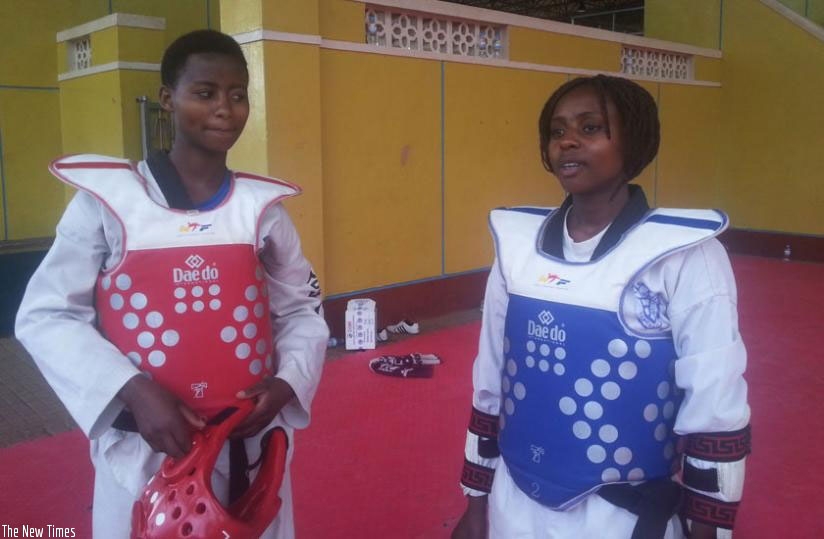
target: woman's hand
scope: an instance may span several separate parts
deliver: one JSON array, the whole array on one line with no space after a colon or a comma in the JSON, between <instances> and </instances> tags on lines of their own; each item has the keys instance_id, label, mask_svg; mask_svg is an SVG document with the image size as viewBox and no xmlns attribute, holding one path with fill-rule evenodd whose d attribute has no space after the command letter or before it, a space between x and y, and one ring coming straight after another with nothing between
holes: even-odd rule
<instances>
[{"instance_id":1,"label":"woman's hand","mask_svg":"<svg viewBox=\"0 0 824 539\"><path fill-rule=\"evenodd\" d=\"M143 375L135 375L118 391L118 396L134 416L139 432L154 451L165 453L174 458L182 458L191 449L191 427L201 429L206 422L170 392Z\"/></svg>"},{"instance_id":2,"label":"woman's hand","mask_svg":"<svg viewBox=\"0 0 824 539\"><path fill-rule=\"evenodd\" d=\"M296 396L290 384L279 378L271 377L262 380L249 388L238 393L237 397L241 399L252 399L256 402L254 409L232 433L231 438L248 438L254 436L267 426L287 403Z\"/></svg>"},{"instance_id":3,"label":"woman's hand","mask_svg":"<svg viewBox=\"0 0 824 539\"><path fill-rule=\"evenodd\" d=\"M468 502L467 508L453 531L451 535L451 539L487 539L487 502L488 496L484 495L475 497L471 496L467 496Z\"/></svg>"}]
</instances>

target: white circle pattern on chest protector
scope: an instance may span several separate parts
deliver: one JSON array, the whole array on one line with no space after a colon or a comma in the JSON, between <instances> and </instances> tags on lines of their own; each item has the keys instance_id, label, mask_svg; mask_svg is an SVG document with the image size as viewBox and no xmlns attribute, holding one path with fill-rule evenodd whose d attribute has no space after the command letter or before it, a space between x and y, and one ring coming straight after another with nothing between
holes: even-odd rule
<instances>
[{"instance_id":1,"label":"white circle pattern on chest protector","mask_svg":"<svg viewBox=\"0 0 824 539\"><path fill-rule=\"evenodd\" d=\"M502 389L504 393L509 393L509 392L511 388L511 382L509 377L507 376L503 376L502 379Z\"/></svg>"},{"instance_id":2,"label":"white circle pattern on chest protector","mask_svg":"<svg viewBox=\"0 0 824 539\"><path fill-rule=\"evenodd\" d=\"M186 289L183 287L178 287L174 290L173 294L175 298L179 299L183 299L186 297L187 293Z\"/></svg>"},{"instance_id":3,"label":"white circle pattern on chest protector","mask_svg":"<svg viewBox=\"0 0 824 539\"><path fill-rule=\"evenodd\" d=\"M606 452L603 446L597 445L592 445L587 448L587 456L590 461L597 464L605 461L606 457Z\"/></svg>"},{"instance_id":4,"label":"white circle pattern on chest protector","mask_svg":"<svg viewBox=\"0 0 824 539\"><path fill-rule=\"evenodd\" d=\"M155 367L161 367L166 361L166 356L164 352L157 350L152 350L148 355L148 360L151 365Z\"/></svg>"},{"instance_id":5,"label":"white circle pattern on chest protector","mask_svg":"<svg viewBox=\"0 0 824 539\"><path fill-rule=\"evenodd\" d=\"M201 312L204 310L205 306L203 301L195 301L192 303L192 307L193 311L197 312Z\"/></svg>"},{"instance_id":6,"label":"white circle pattern on chest protector","mask_svg":"<svg viewBox=\"0 0 824 539\"><path fill-rule=\"evenodd\" d=\"M117 293L115 293L110 296L110 305L114 310L118 310L122 309L125 303L123 296Z\"/></svg>"},{"instance_id":7,"label":"white circle pattern on chest protector","mask_svg":"<svg viewBox=\"0 0 824 539\"><path fill-rule=\"evenodd\" d=\"M251 352L250 346L245 342L237 345L235 350L235 354L237 358L243 360L248 358Z\"/></svg>"},{"instance_id":8,"label":"white circle pattern on chest protector","mask_svg":"<svg viewBox=\"0 0 824 539\"><path fill-rule=\"evenodd\" d=\"M623 361L619 366L618 372L620 377L626 380L630 380L634 378L637 374L638 370L636 364L631 361Z\"/></svg>"},{"instance_id":9,"label":"white circle pattern on chest protector","mask_svg":"<svg viewBox=\"0 0 824 539\"><path fill-rule=\"evenodd\" d=\"M591 395L593 391L593 386L591 382L587 379L583 378L579 378L574 385L575 390L577 394L583 397L587 397Z\"/></svg>"},{"instance_id":10,"label":"white circle pattern on chest protector","mask_svg":"<svg viewBox=\"0 0 824 539\"><path fill-rule=\"evenodd\" d=\"M513 359L509 359L508 361L507 359L506 369L510 376L515 376L517 373L517 366L514 360Z\"/></svg>"},{"instance_id":11,"label":"white circle pattern on chest protector","mask_svg":"<svg viewBox=\"0 0 824 539\"><path fill-rule=\"evenodd\" d=\"M158 328L162 325L164 320L162 314L156 311L150 311L146 316L146 324L150 327L154 329Z\"/></svg>"},{"instance_id":12,"label":"white circle pattern on chest protector","mask_svg":"<svg viewBox=\"0 0 824 539\"><path fill-rule=\"evenodd\" d=\"M264 305L261 303L256 303L253 309L255 317L259 318L263 317L264 313L265 313L264 309Z\"/></svg>"},{"instance_id":13,"label":"white circle pattern on chest protector","mask_svg":"<svg viewBox=\"0 0 824 539\"><path fill-rule=\"evenodd\" d=\"M592 430L588 423L580 420L573 423L572 429L575 436L580 439L586 439L590 437Z\"/></svg>"},{"instance_id":14,"label":"white circle pattern on chest protector","mask_svg":"<svg viewBox=\"0 0 824 539\"><path fill-rule=\"evenodd\" d=\"M604 483L608 483L615 482L620 480L620 470L610 467L605 469L602 473L601 478Z\"/></svg>"},{"instance_id":15,"label":"white circle pattern on chest protector","mask_svg":"<svg viewBox=\"0 0 824 539\"><path fill-rule=\"evenodd\" d=\"M179 343L180 337L178 332L170 329L163 332L161 336L161 342L168 347L174 347Z\"/></svg>"},{"instance_id":16,"label":"white circle pattern on chest protector","mask_svg":"<svg viewBox=\"0 0 824 539\"><path fill-rule=\"evenodd\" d=\"M198 298L203 296L204 292L203 287L201 286L194 286L191 291L192 296Z\"/></svg>"},{"instance_id":17,"label":"white circle pattern on chest protector","mask_svg":"<svg viewBox=\"0 0 824 539\"><path fill-rule=\"evenodd\" d=\"M103 290L107 291L110 289L111 285L111 275L107 275L101 279L101 285L103 289Z\"/></svg>"},{"instance_id":18,"label":"white circle pattern on chest protector","mask_svg":"<svg viewBox=\"0 0 824 539\"><path fill-rule=\"evenodd\" d=\"M539 363L539 369L543 372L548 372L549 368L549 364L550 365L548 361L544 359L541 359Z\"/></svg>"},{"instance_id":19,"label":"white circle pattern on chest protector","mask_svg":"<svg viewBox=\"0 0 824 539\"><path fill-rule=\"evenodd\" d=\"M514 401L510 398L506 398L504 402L504 407L506 414L511 415L513 415L515 410L515 405Z\"/></svg>"},{"instance_id":20,"label":"white circle pattern on chest protector","mask_svg":"<svg viewBox=\"0 0 824 539\"><path fill-rule=\"evenodd\" d=\"M565 369L564 365L560 363L556 363L553 368L553 372L554 371L556 375L560 376L564 375L565 371Z\"/></svg>"},{"instance_id":21,"label":"white circle pattern on chest protector","mask_svg":"<svg viewBox=\"0 0 824 539\"><path fill-rule=\"evenodd\" d=\"M149 348L154 345L155 339L154 335L151 332L145 331L140 333L137 337L137 341L139 345L143 348Z\"/></svg>"},{"instance_id":22,"label":"white circle pattern on chest protector","mask_svg":"<svg viewBox=\"0 0 824 539\"><path fill-rule=\"evenodd\" d=\"M215 296L219 295L221 289L219 285L217 284L213 284L211 285L210 285L208 290L210 295Z\"/></svg>"},{"instance_id":23,"label":"white circle pattern on chest protector","mask_svg":"<svg viewBox=\"0 0 824 539\"><path fill-rule=\"evenodd\" d=\"M532 368L534 367L536 363L534 357L530 355L527 355L525 359L525 364L528 368Z\"/></svg>"},{"instance_id":24,"label":"white circle pattern on chest protector","mask_svg":"<svg viewBox=\"0 0 824 539\"><path fill-rule=\"evenodd\" d=\"M230 326L226 326L221 330L220 337L222 341L226 343L230 343L234 341L237 337L237 331L234 327Z\"/></svg>"},{"instance_id":25,"label":"white circle pattern on chest protector","mask_svg":"<svg viewBox=\"0 0 824 539\"><path fill-rule=\"evenodd\" d=\"M250 374L257 375L262 371L263 366L261 360L257 359L256 359L252 361L251 360L249 367Z\"/></svg>"},{"instance_id":26,"label":"white circle pattern on chest protector","mask_svg":"<svg viewBox=\"0 0 824 539\"><path fill-rule=\"evenodd\" d=\"M236 322L241 322L245 321L248 317L248 308L242 305L235 308L233 312L233 316Z\"/></svg>"},{"instance_id":27,"label":"white circle pattern on chest protector","mask_svg":"<svg viewBox=\"0 0 824 539\"><path fill-rule=\"evenodd\" d=\"M125 291L132 287L132 280L130 276L126 274L121 274L116 277L115 282L116 287L121 290Z\"/></svg>"},{"instance_id":28,"label":"white circle pattern on chest protector","mask_svg":"<svg viewBox=\"0 0 824 539\"><path fill-rule=\"evenodd\" d=\"M209 301L209 306L211 310L215 311L219 310L222 304L220 300L218 299L213 299Z\"/></svg>"},{"instance_id":29,"label":"white circle pattern on chest protector","mask_svg":"<svg viewBox=\"0 0 824 539\"><path fill-rule=\"evenodd\" d=\"M264 354L266 351L266 342L264 339L260 339L256 342L255 349L258 354Z\"/></svg>"},{"instance_id":30,"label":"white circle pattern on chest protector","mask_svg":"<svg viewBox=\"0 0 824 539\"><path fill-rule=\"evenodd\" d=\"M618 399L621 393L620 386L616 383L612 381L603 383L600 390L602 397L608 400L614 400Z\"/></svg>"},{"instance_id":31,"label":"white circle pattern on chest protector","mask_svg":"<svg viewBox=\"0 0 824 539\"><path fill-rule=\"evenodd\" d=\"M540 345L539 350L541 355L545 357L549 356L550 354L550 347L546 344L544 343Z\"/></svg>"},{"instance_id":32,"label":"white circle pattern on chest protector","mask_svg":"<svg viewBox=\"0 0 824 539\"><path fill-rule=\"evenodd\" d=\"M599 437L603 442L608 443L612 443L616 441L618 437L618 431L616 427L609 424L605 424L600 427L598 433Z\"/></svg>"},{"instance_id":33,"label":"white circle pattern on chest protector","mask_svg":"<svg viewBox=\"0 0 824 539\"><path fill-rule=\"evenodd\" d=\"M643 414L644 418L647 422L651 422L655 421L658 417L659 410L657 404L648 404L644 409Z\"/></svg>"},{"instance_id":34,"label":"white circle pattern on chest protector","mask_svg":"<svg viewBox=\"0 0 824 539\"><path fill-rule=\"evenodd\" d=\"M255 285L251 285L246 288L245 295L244 293L245 297L248 301L253 301L257 299L258 295L258 289Z\"/></svg>"},{"instance_id":35,"label":"white circle pattern on chest protector","mask_svg":"<svg viewBox=\"0 0 824 539\"><path fill-rule=\"evenodd\" d=\"M253 323L247 323L243 328L243 335L248 339L253 339L257 334L257 325Z\"/></svg>"},{"instance_id":36,"label":"white circle pattern on chest protector","mask_svg":"<svg viewBox=\"0 0 824 539\"><path fill-rule=\"evenodd\" d=\"M643 469L639 468L634 468L627 473L627 479L631 481L640 481L644 479L645 475Z\"/></svg>"},{"instance_id":37,"label":"white circle pattern on chest protector","mask_svg":"<svg viewBox=\"0 0 824 539\"><path fill-rule=\"evenodd\" d=\"M562 347L556 347L554 351L554 354L557 360L564 360L566 356L566 350Z\"/></svg>"},{"instance_id":38,"label":"white circle pattern on chest protector","mask_svg":"<svg viewBox=\"0 0 824 539\"><path fill-rule=\"evenodd\" d=\"M573 415L577 409L577 405L574 399L567 397L562 397L559 401L559 407L562 413L566 415Z\"/></svg>"},{"instance_id":39,"label":"white circle pattern on chest protector","mask_svg":"<svg viewBox=\"0 0 824 539\"><path fill-rule=\"evenodd\" d=\"M148 303L148 300L145 294L139 292L133 294L130 298L130 304L135 310L140 310L146 307Z\"/></svg>"},{"instance_id":40,"label":"white circle pattern on chest protector","mask_svg":"<svg viewBox=\"0 0 824 539\"><path fill-rule=\"evenodd\" d=\"M600 419L603 415L603 408L601 404L596 401L589 401L584 404L584 413L589 419L594 420Z\"/></svg>"},{"instance_id":41,"label":"white circle pattern on chest protector","mask_svg":"<svg viewBox=\"0 0 824 539\"><path fill-rule=\"evenodd\" d=\"M123 315L123 323L124 327L130 330L134 330L139 324L139 317L134 313L130 312Z\"/></svg>"},{"instance_id":42,"label":"white circle pattern on chest protector","mask_svg":"<svg viewBox=\"0 0 824 539\"><path fill-rule=\"evenodd\" d=\"M651 353L651 346L648 341L643 340L639 340L635 343L634 347L636 355L642 359L648 358Z\"/></svg>"},{"instance_id":43,"label":"white circle pattern on chest protector","mask_svg":"<svg viewBox=\"0 0 824 539\"><path fill-rule=\"evenodd\" d=\"M661 423L655 427L654 436L656 440L661 441L665 440L667 435L667 431L668 431L666 423Z\"/></svg>"},{"instance_id":44,"label":"white circle pattern on chest protector","mask_svg":"<svg viewBox=\"0 0 824 539\"><path fill-rule=\"evenodd\" d=\"M536 350L536 345L534 341L530 340L526 342L526 350L531 354L535 352ZM506 347L509 348L509 339L505 338Z\"/></svg>"},{"instance_id":45,"label":"white circle pattern on chest protector","mask_svg":"<svg viewBox=\"0 0 824 539\"><path fill-rule=\"evenodd\" d=\"M606 360L600 359L595 359L591 364L591 370L594 375L601 378L607 377L609 374L611 369L610 365Z\"/></svg>"},{"instance_id":46,"label":"white circle pattern on chest protector","mask_svg":"<svg viewBox=\"0 0 824 539\"><path fill-rule=\"evenodd\" d=\"M177 302L174 308L176 313L180 314L184 314L188 309L188 307L186 303L182 302Z\"/></svg>"},{"instance_id":47,"label":"white circle pattern on chest protector","mask_svg":"<svg viewBox=\"0 0 824 539\"><path fill-rule=\"evenodd\" d=\"M621 339L612 339L608 344L608 352L612 357L616 358L620 358L625 356L628 351L628 347L625 341Z\"/></svg>"},{"instance_id":48,"label":"white circle pattern on chest protector","mask_svg":"<svg viewBox=\"0 0 824 539\"><path fill-rule=\"evenodd\" d=\"M522 400L526 397L526 388L522 382L516 382L513 387L513 394L517 400Z\"/></svg>"},{"instance_id":49,"label":"white circle pattern on chest protector","mask_svg":"<svg viewBox=\"0 0 824 539\"><path fill-rule=\"evenodd\" d=\"M629 448L625 447L620 447L614 451L613 457L616 463L622 466L627 465L632 459L632 452Z\"/></svg>"}]
</instances>

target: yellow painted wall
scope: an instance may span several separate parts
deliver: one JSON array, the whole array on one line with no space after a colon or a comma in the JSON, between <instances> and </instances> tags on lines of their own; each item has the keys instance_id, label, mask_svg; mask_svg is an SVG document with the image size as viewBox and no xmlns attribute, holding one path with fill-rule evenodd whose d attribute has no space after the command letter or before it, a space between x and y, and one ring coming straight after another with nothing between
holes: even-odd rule
<instances>
[{"instance_id":1,"label":"yellow painted wall","mask_svg":"<svg viewBox=\"0 0 824 539\"><path fill-rule=\"evenodd\" d=\"M721 103L721 204L732 213L732 225L746 228L810 234L824 234L824 222L821 217L824 206L824 184L821 179L824 168L824 133L821 129L824 119L821 92L824 82L824 42L796 26L776 12L754 0L725 0L724 51L724 73Z\"/></svg>"},{"instance_id":2,"label":"yellow painted wall","mask_svg":"<svg viewBox=\"0 0 824 539\"><path fill-rule=\"evenodd\" d=\"M580 37L564 34L555 34L526 28L510 27L509 32L510 60L514 61L615 72L620 70L620 55L621 47L619 43Z\"/></svg>"},{"instance_id":3,"label":"yellow painted wall","mask_svg":"<svg viewBox=\"0 0 824 539\"><path fill-rule=\"evenodd\" d=\"M264 173L297 183L304 190L302 195L285 203L300 233L304 252L322 278L326 276L325 267L323 193L321 134L322 125L320 49L313 45L269 42L265 44L265 73L268 168Z\"/></svg>"},{"instance_id":4,"label":"yellow painted wall","mask_svg":"<svg viewBox=\"0 0 824 539\"><path fill-rule=\"evenodd\" d=\"M220 2L215 0L111 0L112 12L126 13L165 18L166 24L164 48L177 37L189 31L207 27L216 29L220 29ZM104 5L106 3L97 0L98 4ZM95 0L81 0L87 2ZM100 16L108 14L104 13Z\"/></svg>"},{"instance_id":5,"label":"yellow painted wall","mask_svg":"<svg viewBox=\"0 0 824 539\"><path fill-rule=\"evenodd\" d=\"M662 142L656 164L654 190L646 190L651 200L654 194L656 204L663 207L718 207L720 202L718 186L720 178L719 163L721 141L721 89L717 88L658 83L657 88L660 120L662 127Z\"/></svg>"},{"instance_id":6,"label":"yellow painted wall","mask_svg":"<svg viewBox=\"0 0 824 539\"><path fill-rule=\"evenodd\" d=\"M540 157L538 127L539 114L549 95L567 79L567 75L484 67L454 63L445 63L445 217L446 273L471 270L490 265L493 257L492 241L487 226L489 211L495 207L515 205L558 205L564 197L556 179L542 167Z\"/></svg>"},{"instance_id":7,"label":"yellow painted wall","mask_svg":"<svg viewBox=\"0 0 824 539\"><path fill-rule=\"evenodd\" d=\"M644 37L656 38L707 48L720 48L720 29L722 14L722 3L726 0L644 0Z\"/></svg>"},{"instance_id":8,"label":"yellow painted wall","mask_svg":"<svg viewBox=\"0 0 824 539\"><path fill-rule=\"evenodd\" d=\"M441 275L440 66L439 62L335 51L321 51L323 81L321 88L323 124L324 242L326 268L325 291L332 294Z\"/></svg>"},{"instance_id":9,"label":"yellow painted wall","mask_svg":"<svg viewBox=\"0 0 824 539\"><path fill-rule=\"evenodd\" d=\"M2 138L2 155L4 179L6 192L8 231L0 230L0 239L17 240L54 235L54 226L62 211L63 194L57 183L47 171L48 164L56 157L56 151L61 145L61 131L59 121L59 96L57 91L47 90L22 90L0 89L0 134Z\"/></svg>"},{"instance_id":10,"label":"yellow painted wall","mask_svg":"<svg viewBox=\"0 0 824 539\"><path fill-rule=\"evenodd\" d=\"M263 28L275 31L315 35L319 34L318 0L263 0Z\"/></svg>"},{"instance_id":11,"label":"yellow painted wall","mask_svg":"<svg viewBox=\"0 0 824 539\"><path fill-rule=\"evenodd\" d=\"M363 3L355 2L348 0L319 0L319 26L321 35L326 39L361 43L365 42L364 33L364 19L365 7Z\"/></svg>"},{"instance_id":12,"label":"yellow painted wall","mask_svg":"<svg viewBox=\"0 0 824 539\"><path fill-rule=\"evenodd\" d=\"M60 94L61 110L61 122L63 134L62 152L67 154L82 153L97 153L117 156L122 155L124 143L123 126L121 120L123 100L120 96L120 72L112 71L89 76L62 81ZM104 99L99 96L110 96Z\"/></svg>"}]
</instances>

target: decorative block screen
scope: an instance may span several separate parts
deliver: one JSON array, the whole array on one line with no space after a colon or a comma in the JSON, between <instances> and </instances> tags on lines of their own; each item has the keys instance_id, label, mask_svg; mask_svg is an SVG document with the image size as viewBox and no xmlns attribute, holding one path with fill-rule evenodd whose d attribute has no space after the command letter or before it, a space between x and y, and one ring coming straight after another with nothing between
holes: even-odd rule
<instances>
[{"instance_id":1,"label":"decorative block screen","mask_svg":"<svg viewBox=\"0 0 824 539\"><path fill-rule=\"evenodd\" d=\"M382 47L482 58L492 58L505 59L507 55L505 33L505 27L488 23L454 19L434 15L375 6L367 6L365 13L365 37L367 43Z\"/></svg>"},{"instance_id":2,"label":"decorative block screen","mask_svg":"<svg viewBox=\"0 0 824 539\"><path fill-rule=\"evenodd\" d=\"M638 48L623 46L621 60L621 74L673 80L693 80L693 60L691 55L665 51Z\"/></svg>"}]
</instances>

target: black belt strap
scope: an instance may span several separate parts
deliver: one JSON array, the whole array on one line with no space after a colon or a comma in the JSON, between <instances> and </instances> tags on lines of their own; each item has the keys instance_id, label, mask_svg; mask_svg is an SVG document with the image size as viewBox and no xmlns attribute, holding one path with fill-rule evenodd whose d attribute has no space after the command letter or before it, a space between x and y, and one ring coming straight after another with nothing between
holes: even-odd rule
<instances>
[{"instance_id":1,"label":"black belt strap","mask_svg":"<svg viewBox=\"0 0 824 539\"><path fill-rule=\"evenodd\" d=\"M229 458L230 462L229 483L229 505L237 500L248 490L249 486L248 470L249 466L248 457L243 439L229 439Z\"/></svg>"},{"instance_id":2,"label":"black belt strap","mask_svg":"<svg viewBox=\"0 0 824 539\"><path fill-rule=\"evenodd\" d=\"M637 521L631 539L660 539L664 537L668 521L676 512L681 500L682 486L668 479L659 479L645 482L634 486L627 484L611 484L601 487L598 491L598 495L614 505L626 509L639 517Z\"/></svg>"}]
</instances>

